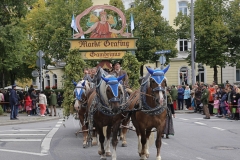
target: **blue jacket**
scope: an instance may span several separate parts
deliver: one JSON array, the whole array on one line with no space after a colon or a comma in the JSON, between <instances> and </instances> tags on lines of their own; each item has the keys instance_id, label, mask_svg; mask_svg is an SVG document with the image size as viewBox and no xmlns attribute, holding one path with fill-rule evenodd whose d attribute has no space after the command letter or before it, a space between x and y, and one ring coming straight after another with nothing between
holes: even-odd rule
<instances>
[{"instance_id":1,"label":"blue jacket","mask_svg":"<svg viewBox=\"0 0 240 160\"><path fill-rule=\"evenodd\" d=\"M18 98L16 90L12 89L10 92L10 96L9 99L10 105L18 105L19 101L18 103Z\"/></svg>"},{"instance_id":2,"label":"blue jacket","mask_svg":"<svg viewBox=\"0 0 240 160\"><path fill-rule=\"evenodd\" d=\"M186 90L188 89L185 89L184 94L184 99L187 99L191 97L190 94L190 89Z\"/></svg>"},{"instance_id":3,"label":"blue jacket","mask_svg":"<svg viewBox=\"0 0 240 160\"><path fill-rule=\"evenodd\" d=\"M178 91L178 99L183 99L184 93L184 89L183 88L179 88Z\"/></svg>"}]
</instances>

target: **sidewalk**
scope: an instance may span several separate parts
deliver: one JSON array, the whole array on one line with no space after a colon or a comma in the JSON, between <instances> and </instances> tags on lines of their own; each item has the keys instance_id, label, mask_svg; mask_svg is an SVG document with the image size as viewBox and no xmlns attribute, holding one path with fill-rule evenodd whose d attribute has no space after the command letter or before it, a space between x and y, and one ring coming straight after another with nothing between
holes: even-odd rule
<instances>
[{"instance_id":1,"label":"sidewalk","mask_svg":"<svg viewBox=\"0 0 240 160\"><path fill-rule=\"evenodd\" d=\"M178 114L189 114L194 113L194 110L187 110L183 109L185 110L175 110L175 113Z\"/></svg>"},{"instance_id":2,"label":"sidewalk","mask_svg":"<svg viewBox=\"0 0 240 160\"><path fill-rule=\"evenodd\" d=\"M25 113L19 113L18 118L18 120L10 120L10 113L3 113L3 115L0 115L0 126L7 125L20 124L27 123L31 123L45 121L53 120L63 118L63 108L58 108L56 109L57 113L57 116L50 116L46 115L45 117L37 116L39 115L35 116L27 116L27 114Z\"/></svg>"}]
</instances>

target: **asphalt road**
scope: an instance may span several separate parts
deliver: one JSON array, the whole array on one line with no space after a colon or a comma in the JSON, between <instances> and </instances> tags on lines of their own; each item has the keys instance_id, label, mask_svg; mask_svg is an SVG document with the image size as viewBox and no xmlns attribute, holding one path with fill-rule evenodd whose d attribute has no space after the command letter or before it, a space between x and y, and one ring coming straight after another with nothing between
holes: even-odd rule
<instances>
[{"instance_id":1,"label":"asphalt road","mask_svg":"<svg viewBox=\"0 0 240 160\"><path fill-rule=\"evenodd\" d=\"M14 160L65 160L97 160L101 158L97 153L97 146L84 149L82 146L82 136L80 135L76 137L75 133L79 128L79 123L72 116L67 120L63 121L63 119L44 122L35 123L4 126L0 126L0 160L5 160L9 159ZM162 139L161 155L163 160L240 160L240 121L234 121L213 117L209 120L204 120L200 114L177 114L174 120L175 135L170 137L170 139ZM129 131L127 135L128 147L121 147L121 142L119 142L117 150L117 160L138 160L140 159L137 152L137 136L133 131ZM154 160L156 155L155 145L153 144L150 148L150 155L149 160ZM108 160L112 159L108 157Z\"/></svg>"}]
</instances>

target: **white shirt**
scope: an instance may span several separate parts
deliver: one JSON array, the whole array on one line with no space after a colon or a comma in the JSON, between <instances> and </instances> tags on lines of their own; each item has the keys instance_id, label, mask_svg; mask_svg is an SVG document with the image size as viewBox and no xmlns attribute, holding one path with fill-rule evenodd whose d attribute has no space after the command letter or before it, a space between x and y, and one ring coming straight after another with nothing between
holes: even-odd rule
<instances>
[{"instance_id":1,"label":"white shirt","mask_svg":"<svg viewBox=\"0 0 240 160\"><path fill-rule=\"evenodd\" d=\"M47 99L45 95L43 94L39 94L39 104L43 104L47 105Z\"/></svg>"}]
</instances>

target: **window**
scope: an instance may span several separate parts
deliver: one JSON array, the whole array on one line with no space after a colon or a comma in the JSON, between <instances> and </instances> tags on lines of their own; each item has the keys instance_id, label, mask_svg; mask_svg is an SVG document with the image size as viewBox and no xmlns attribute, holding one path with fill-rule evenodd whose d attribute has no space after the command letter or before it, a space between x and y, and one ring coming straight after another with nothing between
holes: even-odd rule
<instances>
[{"instance_id":1,"label":"window","mask_svg":"<svg viewBox=\"0 0 240 160\"><path fill-rule=\"evenodd\" d=\"M179 51L188 51L188 43L187 39L180 39L179 42Z\"/></svg>"},{"instance_id":2,"label":"window","mask_svg":"<svg viewBox=\"0 0 240 160\"><path fill-rule=\"evenodd\" d=\"M46 86L50 87L50 78L48 74L46 74Z\"/></svg>"},{"instance_id":3,"label":"window","mask_svg":"<svg viewBox=\"0 0 240 160\"><path fill-rule=\"evenodd\" d=\"M56 86L57 89L57 75L55 73L53 76L53 86Z\"/></svg>"},{"instance_id":4,"label":"window","mask_svg":"<svg viewBox=\"0 0 240 160\"><path fill-rule=\"evenodd\" d=\"M188 8L188 3L186 2L179 2L179 12L182 12L183 15L187 15L188 13L187 14Z\"/></svg>"},{"instance_id":5,"label":"window","mask_svg":"<svg viewBox=\"0 0 240 160\"><path fill-rule=\"evenodd\" d=\"M180 85L184 85L188 84L188 68L187 67L183 67L180 69L179 78Z\"/></svg>"},{"instance_id":6,"label":"window","mask_svg":"<svg viewBox=\"0 0 240 160\"><path fill-rule=\"evenodd\" d=\"M236 81L240 81L240 69L236 69Z\"/></svg>"}]
</instances>

